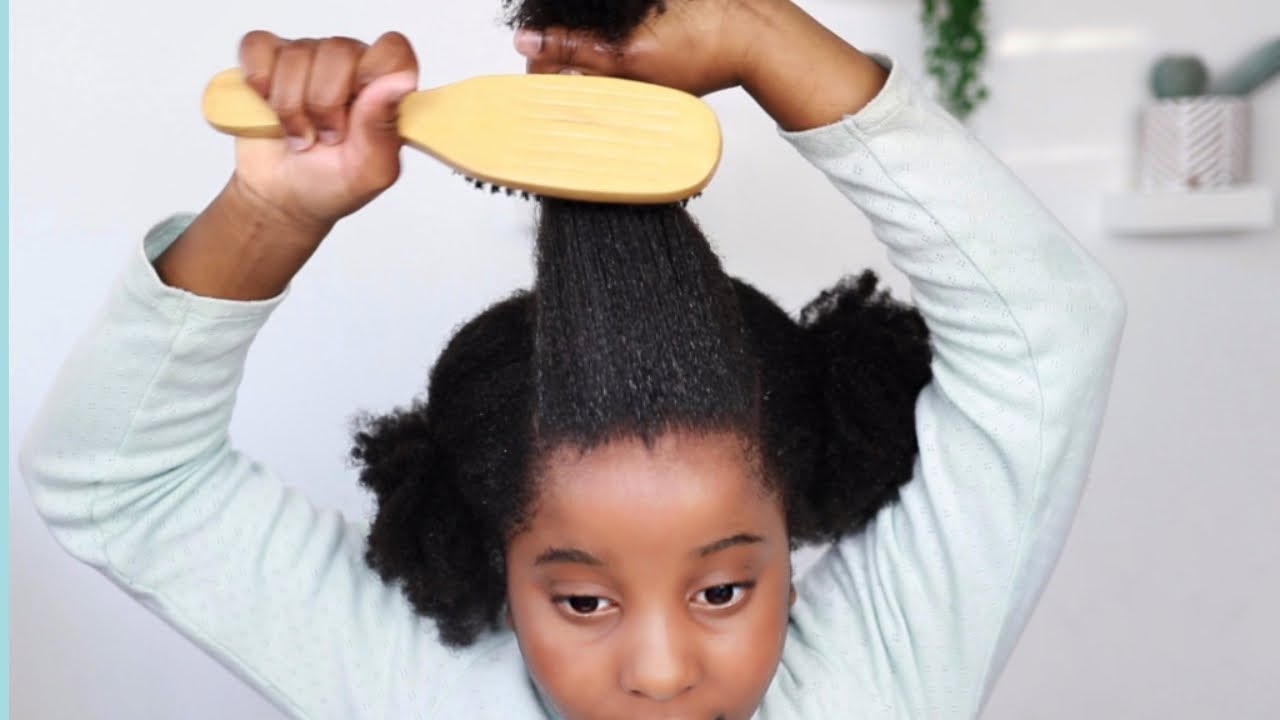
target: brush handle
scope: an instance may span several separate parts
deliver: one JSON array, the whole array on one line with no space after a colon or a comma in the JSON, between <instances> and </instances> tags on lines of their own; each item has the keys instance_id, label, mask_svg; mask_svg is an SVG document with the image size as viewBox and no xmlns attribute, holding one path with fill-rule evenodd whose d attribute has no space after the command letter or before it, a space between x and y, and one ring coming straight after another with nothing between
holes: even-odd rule
<instances>
[{"instance_id":1,"label":"brush handle","mask_svg":"<svg viewBox=\"0 0 1280 720\"><path fill-rule=\"evenodd\" d=\"M284 130L275 111L268 104L245 80L241 70L234 68L221 71L214 75L207 85L202 98L202 111L205 118L213 127L224 133L239 137L279 138L284 136Z\"/></svg>"},{"instance_id":2,"label":"brush handle","mask_svg":"<svg viewBox=\"0 0 1280 720\"><path fill-rule=\"evenodd\" d=\"M1209 93L1218 95L1248 96L1280 73L1280 36L1253 51L1211 85Z\"/></svg>"}]
</instances>

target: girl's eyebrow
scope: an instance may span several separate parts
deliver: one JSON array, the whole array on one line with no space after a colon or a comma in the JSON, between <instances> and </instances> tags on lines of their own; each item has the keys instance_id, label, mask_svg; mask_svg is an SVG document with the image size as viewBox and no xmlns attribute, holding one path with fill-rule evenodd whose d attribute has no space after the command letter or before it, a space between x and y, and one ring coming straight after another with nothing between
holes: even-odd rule
<instances>
[{"instance_id":1,"label":"girl's eyebrow","mask_svg":"<svg viewBox=\"0 0 1280 720\"><path fill-rule=\"evenodd\" d=\"M734 546L764 542L764 538L758 535L747 533L739 533L734 535L717 540L701 547L693 553L699 557L705 557Z\"/></svg>"},{"instance_id":2,"label":"girl's eyebrow","mask_svg":"<svg viewBox=\"0 0 1280 720\"><path fill-rule=\"evenodd\" d=\"M533 565L537 566L560 563L581 564L597 567L605 566L604 562L587 551L578 548L566 547L553 547L545 550L537 556ZM700 558L705 557L735 546L764 542L764 538L758 535L747 533L740 533L714 541L697 549L692 554Z\"/></svg>"},{"instance_id":3,"label":"girl's eyebrow","mask_svg":"<svg viewBox=\"0 0 1280 720\"><path fill-rule=\"evenodd\" d=\"M553 547L545 550L537 556L533 565L540 566L545 564L566 563L583 564L597 567L605 565L602 561L586 551L576 548L561 548Z\"/></svg>"}]
</instances>

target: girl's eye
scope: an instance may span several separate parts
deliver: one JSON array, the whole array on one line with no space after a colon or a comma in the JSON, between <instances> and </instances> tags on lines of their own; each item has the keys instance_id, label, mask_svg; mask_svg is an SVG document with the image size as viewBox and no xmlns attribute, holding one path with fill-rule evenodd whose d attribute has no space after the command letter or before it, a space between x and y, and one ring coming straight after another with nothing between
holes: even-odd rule
<instances>
[{"instance_id":1,"label":"girl's eye","mask_svg":"<svg viewBox=\"0 0 1280 720\"><path fill-rule=\"evenodd\" d=\"M612 601L597 596L562 596L554 599L556 603L566 607L571 614L584 617L598 614L612 606Z\"/></svg>"},{"instance_id":2,"label":"girl's eye","mask_svg":"<svg viewBox=\"0 0 1280 720\"><path fill-rule=\"evenodd\" d=\"M742 601L749 589L754 586L754 583L733 583L714 586L699 591L695 597L702 604L719 609L726 608L737 604Z\"/></svg>"}]
</instances>

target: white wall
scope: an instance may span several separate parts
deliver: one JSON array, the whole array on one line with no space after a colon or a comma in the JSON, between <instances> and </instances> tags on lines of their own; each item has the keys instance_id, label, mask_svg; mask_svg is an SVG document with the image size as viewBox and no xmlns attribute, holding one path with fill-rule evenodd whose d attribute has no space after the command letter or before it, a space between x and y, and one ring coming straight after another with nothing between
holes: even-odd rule
<instances>
[{"instance_id":1,"label":"white wall","mask_svg":"<svg viewBox=\"0 0 1280 720\"><path fill-rule=\"evenodd\" d=\"M1129 326L1091 485L1061 564L987 708L986 718L1279 718L1280 548L1280 442L1280 233L1138 241L1107 236L1099 224L1099 195L1128 178L1132 120L1149 60L1164 49L1193 49L1218 67L1280 29L1280 5L1263 0L1198 1L991 1L991 101L972 122L979 134L1018 171L1117 277L1129 299ZM188 3L151 0L19 0L11 5L11 447L16 447L59 362L100 301L122 259L149 224L175 209L199 210L231 172L230 142L202 125L198 93L209 74L233 62L239 34L258 25L287 35L346 34L371 39L384 29L401 29L417 44L427 84L521 67L497 22L497 2L389 0L359 8L349 1ZM240 446L304 486L318 502L363 515L369 506L344 461L348 419L356 409L384 410L413 396L450 328L529 278L529 205L483 197L423 156L411 155L401 183L361 214L343 223L299 280L253 352L233 432ZM14 718L276 718L277 712L92 571L63 555L34 514L24 487L11 466L11 709ZM902 289L859 216L782 142L745 97L713 97L725 125L727 149L721 175L694 208L730 266L794 309L842 270L874 265ZM814 0L805 5L860 47L886 49L919 72L915 0ZM1280 184L1280 87L1277 83L1255 102L1256 178L1274 188Z\"/></svg>"}]
</instances>

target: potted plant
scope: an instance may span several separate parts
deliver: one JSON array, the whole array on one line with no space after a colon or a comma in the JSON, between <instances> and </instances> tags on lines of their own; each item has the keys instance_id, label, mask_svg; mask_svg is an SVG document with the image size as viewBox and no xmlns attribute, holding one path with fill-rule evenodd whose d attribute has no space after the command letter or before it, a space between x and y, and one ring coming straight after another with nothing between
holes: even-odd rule
<instances>
[{"instance_id":1,"label":"potted plant","mask_svg":"<svg viewBox=\"0 0 1280 720\"><path fill-rule=\"evenodd\" d=\"M926 42L925 55L927 72L934 78L937 84L940 102L959 119L965 120L987 96L987 89L979 73L987 50L983 24L985 19L981 0L923 0L922 17Z\"/></svg>"}]
</instances>

